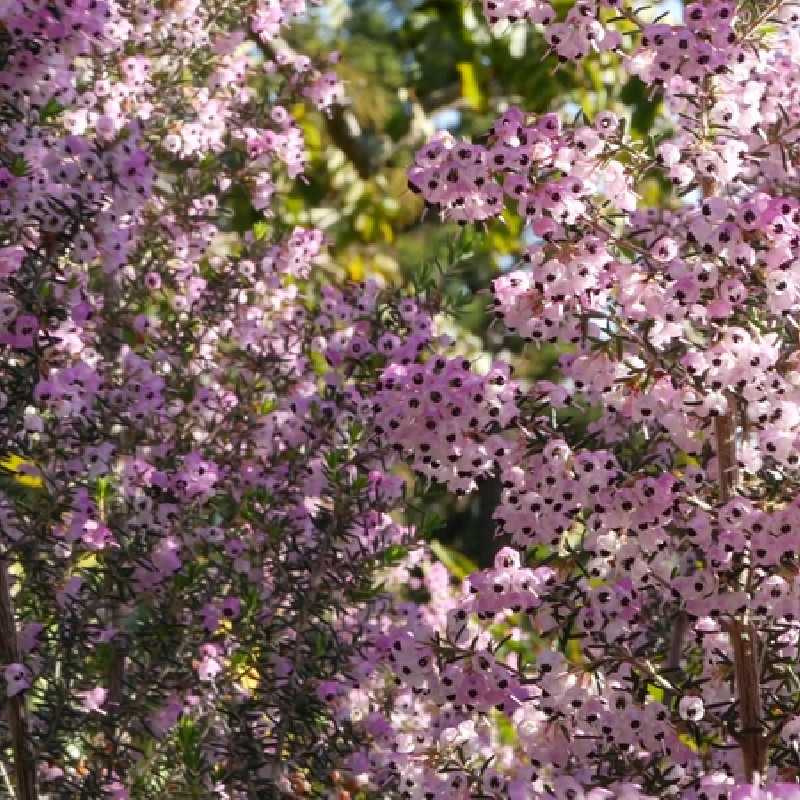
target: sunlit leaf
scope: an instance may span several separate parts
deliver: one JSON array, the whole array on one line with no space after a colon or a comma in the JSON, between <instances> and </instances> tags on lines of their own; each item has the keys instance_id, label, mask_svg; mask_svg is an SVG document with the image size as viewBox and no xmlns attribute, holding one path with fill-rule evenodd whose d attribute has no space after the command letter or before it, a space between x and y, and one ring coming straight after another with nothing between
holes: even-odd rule
<instances>
[{"instance_id":1,"label":"sunlit leaf","mask_svg":"<svg viewBox=\"0 0 800 800\"><path fill-rule=\"evenodd\" d=\"M10 455L4 458L0 458L0 469L12 474L14 482L22 486L30 488L43 488L44 482L37 467L32 462L28 461L17 455Z\"/></svg>"},{"instance_id":2,"label":"sunlit leaf","mask_svg":"<svg viewBox=\"0 0 800 800\"><path fill-rule=\"evenodd\" d=\"M484 98L479 84L474 65L469 62L459 62L457 67L461 80L461 93L467 104L472 110L481 110L484 105Z\"/></svg>"},{"instance_id":3,"label":"sunlit leaf","mask_svg":"<svg viewBox=\"0 0 800 800\"><path fill-rule=\"evenodd\" d=\"M430 544L431 549L435 556L443 563L450 573L460 580L462 580L477 570L477 565L466 556L434 539Z\"/></svg>"}]
</instances>

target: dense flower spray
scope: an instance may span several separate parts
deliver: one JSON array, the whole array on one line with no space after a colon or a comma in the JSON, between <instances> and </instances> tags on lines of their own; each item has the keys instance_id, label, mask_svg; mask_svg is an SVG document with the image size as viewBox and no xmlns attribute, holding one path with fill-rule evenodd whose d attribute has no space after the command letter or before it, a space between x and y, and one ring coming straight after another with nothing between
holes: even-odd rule
<instances>
[{"instance_id":1,"label":"dense flower spray","mask_svg":"<svg viewBox=\"0 0 800 800\"><path fill-rule=\"evenodd\" d=\"M286 49L279 34L305 7L303 0L263 0L257 3L9 0L0 4L0 493L0 652L3 714L0 729L0 796L17 798L298 797L323 792L336 753L350 750L357 734L328 713L317 683L346 669L360 644L375 563L390 562L408 532L388 515L402 497L402 484L387 471L383 446L369 435L369 394L384 363L411 363L433 338L430 315L412 300L398 301L374 285L319 290L311 269L326 255L324 236L314 229L288 230L270 211L278 187L301 174L307 159L301 129L287 109L303 98L323 111L342 98L342 87L328 68ZM246 237L231 230L231 192L240 192L264 217Z\"/></svg>"},{"instance_id":2,"label":"dense flower spray","mask_svg":"<svg viewBox=\"0 0 800 800\"><path fill-rule=\"evenodd\" d=\"M422 476L467 493L483 475L496 474L505 488L495 518L503 543L493 567L467 576L456 590L423 555L410 573L431 600L398 608L375 622L375 639L363 675L342 685L336 700L342 720L360 720L372 741L349 762L355 784L401 798L634 798L668 796L719 800L800 796L798 659L800 636L798 441L798 249L800 245L797 132L798 14L792 3L703 2L687 5L682 25L647 21L620 3L577 2L562 20L543 2L490 2L484 5L490 23L536 23L560 60L584 58L591 50L619 51L626 69L658 93L678 131L644 143L629 136L624 120L609 112L567 124L555 114L532 117L516 107L505 112L477 144L440 133L418 153L408 184L447 219L467 224L491 220L512 206L528 223L524 262L493 282L492 294L497 325L531 343L565 343L558 382L517 383L501 364L482 377L444 357L391 372L379 401L387 420L378 432ZM643 179L655 177L674 189L667 208L646 208L637 193Z\"/></svg>"},{"instance_id":3,"label":"dense flower spray","mask_svg":"<svg viewBox=\"0 0 800 800\"><path fill-rule=\"evenodd\" d=\"M493 219L510 204L528 221L524 262L492 283L497 324L532 343L565 343L558 382L524 384L504 362L479 371L437 335L434 309L374 285L319 288L312 268L326 257L324 236L314 229L286 230L271 208L283 182L301 177L306 160L302 132L288 111L301 97L324 110L344 96L334 73L285 47L280 31L306 9L303 0L260 0L256 3L3 0L0 4L0 420L4 477L0 497L0 655L3 689L1 791L20 800L40 798L271 797L557 800L669 797L736 800L800 796L798 485L800 418L798 127L800 31L790 2L710 2L687 5L683 25L649 22L621 3L577 2L562 20L545 2L486 0L490 23L539 25L557 59L582 59L592 50L619 51L627 69L659 93L680 133L641 143L609 112L573 123L509 108L478 145L440 134L419 152L409 184L447 218L467 224ZM466 576L458 588L398 515L415 489L433 482L464 495L492 474L504 485L496 520L502 541L493 566ZM230 198L242 190L264 219L245 236L231 231ZM675 188L669 208L647 209L636 190L653 175Z\"/></svg>"}]
</instances>

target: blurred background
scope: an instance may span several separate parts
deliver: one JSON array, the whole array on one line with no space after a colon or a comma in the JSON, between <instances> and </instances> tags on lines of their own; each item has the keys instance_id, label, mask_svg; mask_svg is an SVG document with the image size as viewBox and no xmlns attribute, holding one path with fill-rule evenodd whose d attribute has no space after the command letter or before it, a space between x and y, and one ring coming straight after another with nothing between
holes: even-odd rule
<instances>
[{"instance_id":1,"label":"blurred background","mask_svg":"<svg viewBox=\"0 0 800 800\"><path fill-rule=\"evenodd\" d=\"M316 225L328 232L338 262L329 264L333 280L374 276L387 283L409 284L434 278L452 310L447 323L461 351L473 357L496 355L514 363L519 378L553 377L559 352L556 346L537 347L503 338L490 326L486 289L497 274L515 266L525 240L520 218L507 210L502 219L487 226L483 235L466 236L457 225L444 225L435 214L424 215L422 201L407 189L406 172L416 151L437 129L470 138L483 136L498 115L514 104L529 112L555 111L570 119L583 112L591 120L599 109L610 109L625 117L631 136L645 138L659 133L659 103L639 80L623 76L616 55L594 55L577 64L559 64L533 26L522 23L487 26L479 2L470 0L330 0L305 24L293 26L289 46L321 62L333 50L342 56L335 68L346 87L350 104L326 116L305 114L301 119L312 160L305 183L297 182L288 193L281 215L289 225ZM495 481L486 481L476 494L457 500L432 491L427 512L436 516L428 531L438 542L437 550L454 572L489 561L497 547L491 517L500 491ZM235 223L246 229L252 226L258 213L245 206L234 209ZM658 205L662 189L655 180L642 188L645 203ZM651 18L663 13L677 21L682 8L673 1L649 12ZM555 1L556 12L564 15L571 2ZM444 280L435 267L446 266Z\"/></svg>"}]
</instances>

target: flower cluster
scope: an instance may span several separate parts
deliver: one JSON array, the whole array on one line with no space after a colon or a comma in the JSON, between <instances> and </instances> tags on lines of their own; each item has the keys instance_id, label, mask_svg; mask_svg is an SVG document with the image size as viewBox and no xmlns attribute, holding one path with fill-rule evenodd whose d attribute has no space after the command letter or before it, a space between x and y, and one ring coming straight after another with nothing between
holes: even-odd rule
<instances>
[{"instance_id":1,"label":"flower cluster","mask_svg":"<svg viewBox=\"0 0 800 800\"><path fill-rule=\"evenodd\" d=\"M492 470L496 460L506 455L506 441L492 432L507 426L516 412L515 399L516 387L505 364L497 363L485 377L474 373L468 360L437 357L419 365L393 365L383 371L373 409L376 415L376 433L399 454L405 458L413 469L428 479L445 484L456 493L465 494L476 487L475 479Z\"/></svg>"},{"instance_id":2,"label":"flower cluster","mask_svg":"<svg viewBox=\"0 0 800 800\"><path fill-rule=\"evenodd\" d=\"M149 798L171 790L202 797L353 797L540 800L677 797L722 800L797 797L798 725L800 456L799 205L797 199L797 16L789 3L695 2L680 25L644 22L622 3L577 2L560 21L544 2L487 0L488 20L542 24L550 48L563 60L621 48L620 18L633 36L625 67L664 96L664 109L684 130L651 142L632 139L612 112L566 124L558 115L506 110L479 145L440 133L417 154L409 185L448 220L482 224L514 208L525 221L524 258L490 287L498 327L526 344L563 344L555 379L524 381L502 360L480 369L448 348L431 302L382 289L377 283L318 287L315 271L326 249L320 230L283 228L271 215L280 182L301 176L306 160L301 129L288 110L304 98L324 112L343 98L333 70L287 48L280 29L306 10L303 0L145 4L13 1L0 4L0 433L0 651L4 714L0 745L14 767L5 779L18 798ZM493 565L451 577L413 535L414 491L436 485L463 497L491 479L502 487L493 519L502 542ZM229 218L243 190L259 220L259 229L239 237ZM639 186L654 176L673 193L665 208L645 208Z\"/></svg>"},{"instance_id":3,"label":"flower cluster","mask_svg":"<svg viewBox=\"0 0 800 800\"><path fill-rule=\"evenodd\" d=\"M535 22L560 58L583 58L592 49L618 48L613 26L623 19L633 43L623 61L630 72L663 93L665 109L681 132L646 143L628 137L623 121L607 112L566 125L554 113L533 117L513 107L499 118L478 145L440 133L417 154L409 185L446 219L478 224L515 210L526 224L521 262L495 279L491 289L497 327L532 344L567 344L558 362L558 380L517 382L490 428L459 423L478 378L447 387L447 360L399 369L379 401L383 432L419 474L465 492L474 490L474 480L491 476L503 485L494 520L503 543L494 566L448 584L430 562L416 561L420 605L385 610L357 686L344 680L336 694L337 714L361 724L370 744L348 764L356 785L409 798L648 798L664 795L697 798L784 797L798 794L798 702L793 669L800 641L797 570L799 422L796 264L800 239L796 184L797 15L789 4L697 3L686 6L683 24L649 23L619 4L617 22L590 3L576 3L561 23L535 3L485 3L488 22ZM654 176L674 192L663 208L646 208L636 190ZM473 464L460 459L463 451L477 454Z\"/></svg>"},{"instance_id":4,"label":"flower cluster","mask_svg":"<svg viewBox=\"0 0 800 800\"><path fill-rule=\"evenodd\" d=\"M558 117L551 113L531 122L519 109L513 108L496 121L490 132L487 146L456 140L447 132L439 134L417 154L416 162L409 172L409 185L422 195L428 205L440 209L446 218L465 223L485 220L500 215L506 202L513 202L539 236L555 235L561 225L570 224L588 211L590 198L599 194L622 210L634 210L635 200L629 175L616 157L623 149L618 133L618 121L612 114L599 116L594 126L563 129Z\"/></svg>"},{"instance_id":5,"label":"flower cluster","mask_svg":"<svg viewBox=\"0 0 800 800\"><path fill-rule=\"evenodd\" d=\"M330 783L330 753L352 749L316 688L349 666L369 617L368 591L375 565L400 558L411 531L392 516L405 494L375 430L374 395L383 370L424 358L434 339L430 309L371 283L319 293L315 271L327 248L322 231L270 224L277 186L301 174L307 159L301 129L288 109L306 100L324 112L344 98L333 68L286 49L281 29L306 9L298 0L265 0L254 4L205 2L135 3L14 0L0 4L0 513L0 649L2 788L20 798L151 798L169 791L218 798L310 796ZM230 194L243 190L259 217L260 235L232 235Z\"/></svg>"}]
</instances>

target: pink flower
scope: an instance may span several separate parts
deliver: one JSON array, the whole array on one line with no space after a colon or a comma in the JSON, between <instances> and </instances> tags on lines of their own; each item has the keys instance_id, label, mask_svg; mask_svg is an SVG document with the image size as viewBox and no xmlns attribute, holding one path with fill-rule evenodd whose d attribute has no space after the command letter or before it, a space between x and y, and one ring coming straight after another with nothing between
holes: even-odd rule
<instances>
[{"instance_id":1,"label":"pink flower","mask_svg":"<svg viewBox=\"0 0 800 800\"><path fill-rule=\"evenodd\" d=\"M7 666L4 671L4 676L6 683L6 696L13 697L27 690L31 685L31 672L24 664L14 663Z\"/></svg>"},{"instance_id":2,"label":"pink flower","mask_svg":"<svg viewBox=\"0 0 800 800\"><path fill-rule=\"evenodd\" d=\"M216 677L223 669L223 665L219 657L219 652L216 646L209 644L201 645L201 659L197 666L197 672L198 676L201 681L213 681Z\"/></svg>"},{"instance_id":3,"label":"pink flower","mask_svg":"<svg viewBox=\"0 0 800 800\"><path fill-rule=\"evenodd\" d=\"M84 711L89 712L95 712L106 713L101 709L107 698L108 691L101 687L96 687L88 691L78 692L78 697L81 698L81 705Z\"/></svg>"},{"instance_id":4,"label":"pink flower","mask_svg":"<svg viewBox=\"0 0 800 800\"><path fill-rule=\"evenodd\" d=\"M21 267L25 254L25 250L19 246L0 247L0 278L8 278L13 276Z\"/></svg>"}]
</instances>

